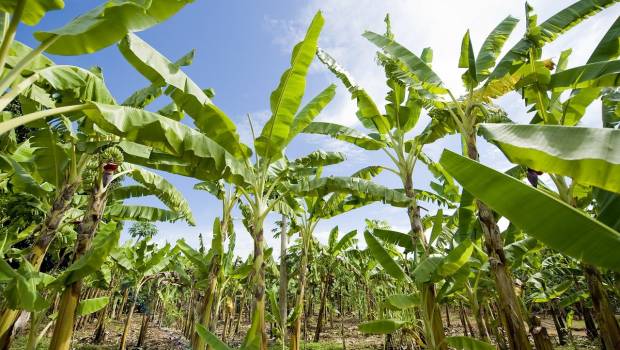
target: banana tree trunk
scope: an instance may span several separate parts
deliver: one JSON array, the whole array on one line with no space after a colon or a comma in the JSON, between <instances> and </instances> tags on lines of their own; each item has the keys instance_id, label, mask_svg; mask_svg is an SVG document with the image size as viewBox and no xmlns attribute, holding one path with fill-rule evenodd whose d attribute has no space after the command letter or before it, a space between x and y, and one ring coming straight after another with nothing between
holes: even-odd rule
<instances>
[{"instance_id":1,"label":"banana tree trunk","mask_svg":"<svg viewBox=\"0 0 620 350\"><path fill-rule=\"evenodd\" d=\"M76 311L80 296L82 285L82 279L68 286L67 286L62 294L58 316L50 344L49 350L69 350L75 322ZM85 255L90 247L92 240L102 216L106 204L107 196L105 189L95 185L89 200L89 204L82 220L78 227L76 246L74 250L73 262L75 262Z\"/></svg>"},{"instance_id":2,"label":"banana tree trunk","mask_svg":"<svg viewBox=\"0 0 620 350\"><path fill-rule=\"evenodd\" d=\"M148 330L148 325L151 318L151 317L148 312L145 312L142 319L139 335L137 345L138 348L143 348L145 343Z\"/></svg>"},{"instance_id":3,"label":"banana tree trunk","mask_svg":"<svg viewBox=\"0 0 620 350\"><path fill-rule=\"evenodd\" d=\"M327 296L329 292L330 284L330 275L325 276L325 277L321 295L319 314L318 313L317 322L314 338L314 342L319 342L323 324L323 320L325 316L325 312L326 306Z\"/></svg>"},{"instance_id":4,"label":"banana tree trunk","mask_svg":"<svg viewBox=\"0 0 620 350\"><path fill-rule=\"evenodd\" d=\"M484 237L486 251L489 257L490 268L494 279L498 296L500 311L505 319L506 331L508 335L510 349L515 350L531 350L531 345L528 339L528 333L522 313L522 309L514 289L512 277L510 273L505 254L499 228L497 224L492 210L481 201L476 199L478 210L478 219L482 228ZM467 135L467 152L469 158L478 161L479 157L476 144L476 134L473 132Z\"/></svg>"},{"instance_id":5,"label":"banana tree trunk","mask_svg":"<svg viewBox=\"0 0 620 350\"><path fill-rule=\"evenodd\" d=\"M59 190L59 194L55 199L47 214L44 222L39 232L35 242L26 258L29 261L36 271L38 271L44 258L46 253L62 222L66 213L71 208L71 201L80 184L80 181L66 181ZM11 331L20 311L6 308L0 317L0 349L9 349L11 338Z\"/></svg>"},{"instance_id":6,"label":"banana tree trunk","mask_svg":"<svg viewBox=\"0 0 620 350\"><path fill-rule=\"evenodd\" d=\"M564 323L562 315L561 315L557 306L557 302L554 300L549 303L550 309L554 326L558 335L559 345L566 345L567 341L568 331Z\"/></svg>"},{"instance_id":7,"label":"banana tree trunk","mask_svg":"<svg viewBox=\"0 0 620 350\"><path fill-rule=\"evenodd\" d=\"M482 309L479 304L477 298L474 298L471 306L472 308L472 312L474 316L478 330L479 338L489 343L489 334L486 326L483 320L483 313Z\"/></svg>"},{"instance_id":8,"label":"banana tree trunk","mask_svg":"<svg viewBox=\"0 0 620 350\"><path fill-rule=\"evenodd\" d=\"M252 320L252 324L244 342L245 343L258 339L258 346L260 350L267 350L267 337L265 319L265 272L264 249L264 232L261 224L260 226L253 229L254 251L253 272L254 270L254 300Z\"/></svg>"},{"instance_id":9,"label":"banana tree trunk","mask_svg":"<svg viewBox=\"0 0 620 350\"><path fill-rule=\"evenodd\" d=\"M106 331L106 324L109 306L109 304L104 307L104 309L99 312L99 316L97 320L97 324L95 332L93 338L93 344L101 344L105 341Z\"/></svg>"},{"instance_id":10,"label":"banana tree trunk","mask_svg":"<svg viewBox=\"0 0 620 350\"><path fill-rule=\"evenodd\" d=\"M287 219L286 215L282 215L281 223L280 242L280 265L279 270L280 274L279 283L279 307L281 324L279 325L281 330L283 344L286 344L287 334L287 319L288 311L287 304L288 275L286 262L288 238Z\"/></svg>"},{"instance_id":11,"label":"banana tree trunk","mask_svg":"<svg viewBox=\"0 0 620 350\"><path fill-rule=\"evenodd\" d=\"M121 337L119 346L119 350L124 350L126 349L127 337L128 336L131 324L133 313L135 309L136 302L139 291L137 288L133 299L127 314L127 317L124 325L123 332Z\"/></svg>"},{"instance_id":12,"label":"banana tree trunk","mask_svg":"<svg viewBox=\"0 0 620 350\"><path fill-rule=\"evenodd\" d=\"M422 293L422 305L425 328L427 335L427 344L431 344L431 349L447 350L447 345L445 341L445 336L442 319L440 314L439 305L436 300L436 292L434 283L425 283L419 286ZM407 210L412 233L412 240L415 247L419 242L426 252L427 249L427 243L424 237L424 232L421 220L420 208L415 204L409 206ZM404 184L406 196L414 200L415 196L413 186L412 174L408 173Z\"/></svg>"},{"instance_id":13,"label":"banana tree trunk","mask_svg":"<svg viewBox=\"0 0 620 350\"><path fill-rule=\"evenodd\" d=\"M596 320L599 327L601 340L604 344L606 349L620 349L620 328L611 307L605 290L603 286L600 272L596 267L588 264L582 264L593 306Z\"/></svg>"},{"instance_id":14,"label":"banana tree trunk","mask_svg":"<svg viewBox=\"0 0 620 350\"><path fill-rule=\"evenodd\" d=\"M306 282L306 271L308 263L306 237L302 237L302 247L299 271L299 286L297 296L295 309L296 311L296 317L294 320L293 333L291 339L290 350L300 350L302 326L302 317L304 309L304 302Z\"/></svg>"},{"instance_id":15,"label":"banana tree trunk","mask_svg":"<svg viewBox=\"0 0 620 350\"><path fill-rule=\"evenodd\" d=\"M209 284L205 294L205 299L201 313L201 317L200 324L208 329L211 322L212 312L214 300L215 291L217 284L217 269L216 264L211 264L211 270L209 276ZM202 350L206 349L206 343L204 339L199 336L197 332L194 332L193 341L193 350Z\"/></svg>"}]
</instances>

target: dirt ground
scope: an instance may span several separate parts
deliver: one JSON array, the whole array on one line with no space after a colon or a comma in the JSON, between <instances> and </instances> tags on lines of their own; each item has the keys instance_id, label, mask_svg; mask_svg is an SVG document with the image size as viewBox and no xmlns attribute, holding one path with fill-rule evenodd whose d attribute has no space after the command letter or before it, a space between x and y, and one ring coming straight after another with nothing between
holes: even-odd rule
<instances>
[{"instance_id":1,"label":"dirt ground","mask_svg":"<svg viewBox=\"0 0 620 350\"><path fill-rule=\"evenodd\" d=\"M75 333L73 349L80 350L114 350L118 348L118 342L122 333L123 323L119 321L109 320L107 324L106 340L104 344L96 346L92 345L92 337L96 323L87 324ZM146 339L146 345L141 349L156 350L190 349L189 341L184 338L181 331L173 328L160 327L151 323ZM315 319L313 317L308 323L305 336L308 340L302 348L308 350L331 350L342 349L343 338L339 321L334 319L333 328L330 322L326 322L326 328L321 335L320 343L313 343ZM371 336L360 333L357 328L359 321L356 317L348 317L344 323L344 341L348 350L374 349L383 349L384 337L375 335ZM573 325L572 331L576 349L594 349L599 348L587 340L585 336L585 328L582 321L576 320ZM128 349L136 349L137 340L142 316L138 314L133 317L128 340ZM447 335L464 335L457 313L450 315L450 327L447 327L447 321L444 313L443 317ZM239 345L248 327L245 318L241 323L239 331L235 337L226 340L232 348ZM543 319L542 322L557 345L557 335L551 319ZM14 342L11 349L19 350L24 349L26 334L20 334ZM49 338L44 338L38 349L47 349ZM281 344L273 342L270 347L275 350L281 348ZM470 316L470 323L475 327L475 320ZM216 333L221 336L221 328Z\"/></svg>"}]
</instances>

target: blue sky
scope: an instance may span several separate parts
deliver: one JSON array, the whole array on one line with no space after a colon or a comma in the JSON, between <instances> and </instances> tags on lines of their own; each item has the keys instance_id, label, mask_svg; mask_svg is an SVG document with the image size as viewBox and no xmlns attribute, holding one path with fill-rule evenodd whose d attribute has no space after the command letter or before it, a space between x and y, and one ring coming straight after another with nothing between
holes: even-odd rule
<instances>
[{"instance_id":1,"label":"blue sky","mask_svg":"<svg viewBox=\"0 0 620 350\"><path fill-rule=\"evenodd\" d=\"M524 1L475 0L471 1L449 0L432 2L413 0L335 0L313 1L290 0L246 1L213 1L195 0L169 21L137 34L172 61L194 48L197 52L193 65L183 69L201 87L215 89L214 103L221 108L237 123L242 139L249 144L250 140L246 112L251 115L255 125L262 125L269 116L269 95L277 85L281 74L288 66L291 49L302 36L316 10L323 10L326 22L319 44L334 56L374 98L381 106L385 93L383 75L374 62L374 47L360 36L364 30L384 31L383 17L390 12L396 39L416 53L430 45L434 50L433 68L454 92L461 93L460 74L457 64L462 35L469 28L476 51L489 31L509 14L522 20L505 47L510 46L522 36L524 29ZM201 231L209 241L213 219L221 210L218 202L207 193L192 190L196 180L170 175L165 176L186 195L197 220L197 227L190 227L183 222L159 224L158 241L173 241L182 237L194 246ZM146 81L122 57L116 47L112 46L94 54L76 57L50 56L56 63L78 65L83 67L100 66L103 70L107 85L117 100L121 101L135 90L146 85ZM593 47L620 13L620 6L615 6L590 19L546 48L543 56L557 59L561 51L569 47L574 48L569 67L584 63ZM364 166L388 164L382 152L362 152L350 145L320 137L305 135L294 141L287 151L289 158L295 158L317 149L346 152L348 158L346 162L326 170L327 174L347 175ZM356 228L361 233L365 218L387 220L393 227L404 230L408 227L405 210L374 204L322 223L318 226L316 236L325 242L329 229L338 224L342 233ZM342 86L338 84L337 97L318 119L360 128L355 116L355 106ZM67 0L65 10L48 13L36 29L51 29L61 26L77 15L103 2L91 0ZM306 98L310 98L336 80L316 61L310 70ZM517 94L511 94L498 101L513 120L525 122L529 118ZM539 22L574 1L529 1L538 12ZM482 145L482 161L498 169L506 168L510 165L494 147ZM453 137L426 147L426 151L436 160L444 147L459 150L459 140ZM237 254L246 255L251 251L251 240L238 220ZM420 166L415 173L415 187L426 188L433 177ZM34 47L32 28L21 26L16 38ZM593 106L582 123L597 126L599 109ZM399 187L399 180L384 173L376 181L391 187ZM428 119L422 118L414 133L424 127ZM266 223L269 231L277 217L273 215ZM267 238L268 244L275 245L277 240ZM434 206L423 205L433 212ZM162 105L163 101L156 101L155 106Z\"/></svg>"}]
</instances>

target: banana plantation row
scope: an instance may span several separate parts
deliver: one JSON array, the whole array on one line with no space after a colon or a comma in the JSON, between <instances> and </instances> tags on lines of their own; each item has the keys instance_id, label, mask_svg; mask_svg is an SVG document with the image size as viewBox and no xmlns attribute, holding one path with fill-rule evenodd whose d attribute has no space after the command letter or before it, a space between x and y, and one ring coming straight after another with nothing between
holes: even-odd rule
<instances>
[{"instance_id":1,"label":"banana plantation row","mask_svg":"<svg viewBox=\"0 0 620 350\"><path fill-rule=\"evenodd\" d=\"M340 329L343 348L347 346L344 320L354 319L361 333L380 334L387 348L436 349L552 349L555 343L576 345L571 326L574 320L583 320L592 345L620 350L620 328L615 314L620 304L620 89L620 17L592 47L585 65L571 66L569 47L554 61L544 56L543 47L597 13L619 9L612 0L580 0L541 22L531 6L525 4L525 32L515 46L503 48L519 21L508 15L478 44L477 54L468 31L463 37L458 63L466 93L457 97L432 68L432 48L416 53L399 44L386 16L384 34L368 31L362 35L377 47L375 67L385 73L387 94L383 108L318 43L324 20L320 12L315 15L269 99L271 116L261 129L250 121L254 147L243 144L232 120L212 102L213 90L200 88L181 69L193 62L193 52L170 61L134 33L167 20L192 0L108 1L55 30L34 32L39 45L33 49L14 39L20 23L36 26L47 11L62 9L63 0L37 1L1 1L0 95L0 211L0 350L19 340L30 350L49 342L49 349L71 349L75 331L94 324L93 343L104 343L107 325L119 319L124 323L117 348L144 347L149 326L162 325L181 330L194 349L267 349L268 345L299 350L306 340L319 341L325 324ZM209 249L192 247L182 240L163 246L152 243L153 221L195 221L182 193L160 175L167 173L197 179L196 189L219 200L221 213L215 221ZM105 85L101 70L56 64L43 54L78 55L91 53L115 44L122 55L150 83L119 103ZM343 153L316 150L296 160L286 157L286 147L301 133L324 135L385 156L387 166L368 165L348 176L322 176L324 168L346 161ZM383 222L368 221L359 246L357 230L342 234L334 227L326 244L318 243L314 232L319 222L376 202L400 208L410 229L399 233ZM356 104L360 129L315 120L334 97L337 85L330 85L302 106L310 64L316 60L331 71ZM503 173L480 163L479 138L499 148L514 167ZM518 125L495 102L510 93L521 96L532 120ZM431 159L423 149L449 135L459 135L462 145L461 154L445 149L439 159ZM246 260L234 256L235 239L242 224L253 239L253 252ZM278 218L279 260L265 242L267 217ZM390 189L372 181L381 172L393 173L401 182L400 188ZM588 107L600 114L600 128L578 126ZM126 200L154 195L167 209L132 204ZM430 186L415 179L415 166L428 168L435 177ZM133 221L131 242L119 246L119 238L126 221ZM129 336L135 313L143 317L136 345ZM451 313L457 315L465 335L454 335L449 326ZM157 98L170 101L156 113L145 109ZM551 318L557 337L551 337L541 319ZM429 123L418 133L411 132L419 122ZM242 222L232 220L238 209Z\"/></svg>"}]
</instances>

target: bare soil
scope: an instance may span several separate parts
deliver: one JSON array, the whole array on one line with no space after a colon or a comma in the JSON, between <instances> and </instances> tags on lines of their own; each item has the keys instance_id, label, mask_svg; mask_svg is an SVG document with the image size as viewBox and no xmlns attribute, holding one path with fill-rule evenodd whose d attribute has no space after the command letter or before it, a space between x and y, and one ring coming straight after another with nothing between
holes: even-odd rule
<instances>
[{"instance_id":1,"label":"bare soil","mask_svg":"<svg viewBox=\"0 0 620 350\"><path fill-rule=\"evenodd\" d=\"M366 335L359 332L357 326L361 322L350 314L343 322L343 331L339 319L334 319L333 326L328 318L318 344L313 342L316 319L312 317L308 322L306 332L302 337L307 340L301 349L309 350L331 350L342 349L343 339L347 350L376 349L383 349L384 336L372 335ZM97 322L86 324L81 328L76 330L73 349L80 350L118 350L118 342L121 336L124 322L120 320L108 320L106 330L106 342L99 345L92 345L92 339ZM157 350L190 349L189 342L178 329L160 326L151 321L143 350ZM572 329L576 349L595 349L599 347L586 339L585 335L585 328L582 321L575 320ZM133 316L128 341L128 349L140 349L136 348L142 316L137 314ZM450 318L451 324L447 327L447 319L443 316L447 335L463 335L463 330L457 313L451 314ZM232 347L236 347L241 343L249 325L244 317L236 335L228 338L226 342ZM555 328L551 319L543 318L542 322L557 345L558 340ZM11 349L24 349L26 334L19 334ZM45 338L40 345L39 349L47 349L49 339ZM273 350L281 349L281 345L274 341L270 345ZM216 335L221 336L222 328L217 328ZM471 325L475 328L475 320L470 316ZM268 326L268 334L271 331Z\"/></svg>"}]
</instances>

